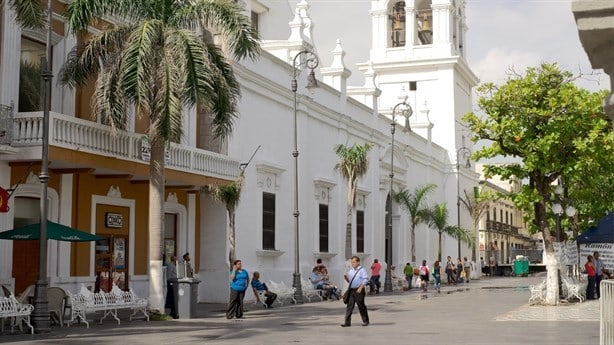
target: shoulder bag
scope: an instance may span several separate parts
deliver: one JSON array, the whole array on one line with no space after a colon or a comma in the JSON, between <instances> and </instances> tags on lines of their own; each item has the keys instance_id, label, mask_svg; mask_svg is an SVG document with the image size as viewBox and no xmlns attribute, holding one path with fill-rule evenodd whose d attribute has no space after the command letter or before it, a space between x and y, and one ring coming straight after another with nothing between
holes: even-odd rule
<instances>
[{"instance_id":1,"label":"shoulder bag","mask_svg":"<svg viewBox=\"0 0 614 345\"><path fill-rule=\"evenodd\" d=\"M352 283L357 274L362 268L362 266L354 275L349 284L348 289L344 292L343 296L343 300L344 304L348 304L349 300L349 295L350 297L349 291Z\"/></svg>"}]
</instances>

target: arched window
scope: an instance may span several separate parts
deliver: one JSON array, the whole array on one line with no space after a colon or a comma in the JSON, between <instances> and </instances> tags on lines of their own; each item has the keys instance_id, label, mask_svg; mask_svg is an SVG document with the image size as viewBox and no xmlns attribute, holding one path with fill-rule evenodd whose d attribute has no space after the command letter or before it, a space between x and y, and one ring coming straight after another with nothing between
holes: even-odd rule
<instances>
[{"instance_id":1,"label":"arched window","mask_svg":"<svg viewBox=\"0 0 614 345\"><path fill-rule=\"evenodd\" d=\"M391 32L391 37L390 46L395 47L400 47L405 46L406 26L405 1L397 1L392 7L391 11L389 13L389 17Z\"/></svg>"}]
</instances>

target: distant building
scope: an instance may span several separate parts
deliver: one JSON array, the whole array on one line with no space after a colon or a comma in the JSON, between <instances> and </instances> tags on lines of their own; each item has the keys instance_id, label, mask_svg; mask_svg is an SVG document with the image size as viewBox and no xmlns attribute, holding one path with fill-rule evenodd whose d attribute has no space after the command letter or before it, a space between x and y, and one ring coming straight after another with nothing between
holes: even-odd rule
<instances>
[{"instance_id":1,"label":"distant building","mask_svg":"<svg viewBox=\"0 0 614 345\"><path fill-rule=\"evenodd\" d=\"M535 249L540 249L538 236L529 234L524 222L522 210L517 209L511 200L501 198L490 202L488 209L485 214L481 219L479 227L480 231L480 254L487 263L492 258L498 263L511 263L515 256L529 254L524 250ZM484 179L483 170L483 164L477 164L476 170L482 174L480 181L480 191L493 193L508 194L519 190L520 183L511 184L498 178Z\"/></svg>"}]
</instances>

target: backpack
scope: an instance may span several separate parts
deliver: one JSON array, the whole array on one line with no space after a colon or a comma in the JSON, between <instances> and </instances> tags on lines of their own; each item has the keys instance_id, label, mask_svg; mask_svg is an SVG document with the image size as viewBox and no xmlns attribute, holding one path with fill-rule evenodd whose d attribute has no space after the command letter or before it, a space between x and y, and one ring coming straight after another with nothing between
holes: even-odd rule
<instances>
[{"instance_id":1,"label":"backpack","mask_svg":"<svg viewBox=\"0 0 614 345\"><path fill-rule=\"evenodd\" d=\"M425 266L421 266L420 269L420 275L427 275L428 273L428 268Z\"/></svg>"}]
</instances>

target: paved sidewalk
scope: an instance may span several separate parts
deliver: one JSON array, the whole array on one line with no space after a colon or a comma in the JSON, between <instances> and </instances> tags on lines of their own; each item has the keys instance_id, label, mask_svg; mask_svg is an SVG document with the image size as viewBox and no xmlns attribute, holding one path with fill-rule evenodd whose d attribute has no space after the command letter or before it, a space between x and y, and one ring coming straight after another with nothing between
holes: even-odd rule
<instances>
[{"instance_id":1,"label":"paved sidewalk","mask_svg":"<svg viewBox=\"0 0 614 345\"><path fill-rule=\"evenodd\" d=\"M441 295L431 290L426 295L416 290L367 297L371 325L363 328L356 308L353 318L353 327L341 329L345 307L341 302L322 302L285 306L267 310L248 302L246 306L245 318L241 320L226 320L224 316L225 304L199 304L198 318L186 320L131 322L124 317L120 326L110 320L101 325L92 322L89 329L79 324L66 328L54 328L52 333L41 335L0 335L0 343L45 344L192 344L319 344L379 344L390 345L399 344L426 345L469 344L473 345L550 344L599 344L599 305L597 301L567 304L558 307L528 306L528 286L543 279L534 277L522 278L497 277L474 280L467 284L442 288Z\"/></svg>"}]
</instances>

